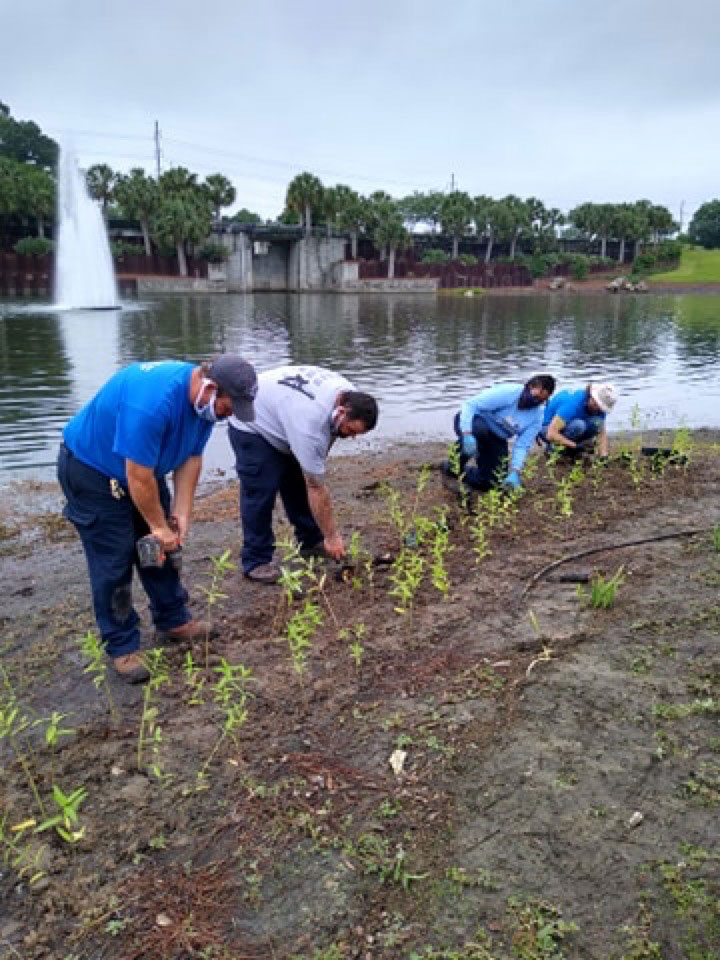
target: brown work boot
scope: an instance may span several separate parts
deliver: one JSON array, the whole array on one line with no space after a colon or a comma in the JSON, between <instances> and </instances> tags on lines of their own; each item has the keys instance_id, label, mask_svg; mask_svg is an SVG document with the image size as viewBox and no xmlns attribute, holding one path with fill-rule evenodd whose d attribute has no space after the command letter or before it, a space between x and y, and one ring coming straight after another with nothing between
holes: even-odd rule
<instances>
[{"instance_id":1,"label":"brown work boot","mask_svg":"<svg viewBox=\"0 0 720 960\"><path fill-rule=\"evenodd\" d=\"M150 677L150 672L144 662L142 656L139 652L133 652L128 654L119 656L112 659L112 665L115 671L122 679L131 684L142 684L147 682Z\"/></svg>"},{"instance_id":2,"label":"brown work boot","mask_svg":"<svg viewBox=\"0 0 720 960\"><path fill-rule=\"evenodd\" d=\"M271 563L262 564L253 568L245 574L246 578L252 581L268 585L276 584L280 577L280 571L277 564Z\"/></svg>"},{"instance_id":3,"label":"brown work boot","mask_svg":"<svg viewBox=\"0 0 720 960\"><path fill-rule=\"evenodd\" d=\"M191 642L195 640L204 639L211 631L211 627L210 623L206 621L193 619L179 626L164 631L158 630L156 633L156 638L159 642L174 643L185 641Z\"/></svg>"}]
</instances>

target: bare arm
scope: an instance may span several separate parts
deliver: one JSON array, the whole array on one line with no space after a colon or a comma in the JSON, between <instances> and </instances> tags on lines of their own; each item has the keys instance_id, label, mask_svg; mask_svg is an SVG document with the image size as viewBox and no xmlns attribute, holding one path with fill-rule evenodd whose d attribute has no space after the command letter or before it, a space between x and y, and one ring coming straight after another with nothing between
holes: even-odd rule
<instances>
[{"instance_id":1,"label":"bare arm","mask_svg":"<svg viewBox=\"0 0 720 960\"><path fill-rule=\"evenodd\" d=\"M152 468L146 467L126 458L126 469L129 493L134 504L147 523L152 535L159 539L165 551L170 551L176 549L178 545L178 537L171 529L161 503L156 479Z\"/></svg>"},{"instance_id":2,"label":"bare arm","mask_svg":"<svg viewBox=\"0 0 720 960\"><path fill-rule=\"evenodd\" d=\"M171 514L177 525L179 542L182 544L189 530L194 497L202 467L202 458L198 456L192 456L173 472L173 487L174 493Z\"/></svg>"},{"instance_id":3,"label":"bare arm","mask_svg":"<svg viewBox=\"0 0 720 960\"><path fill-rule=\"evenodd\" d=\"M548 425L546 433L548 440L552 443L572 449L576 449L577 445L574 441L563 435L561 431L565 426L565 422L558 416L554 416Z\"/></svg>"},{"instance_id":4,"label":"bare arm","mask_svg":"<svg viewBox=\"0 0 720 960\"><path fill-rule=\"evenodd\" d=\"M329 489L320 478L305 473L309 505L315 519L324 537L324 548L327 554L334 559L339 560L344 556L345 550L342 538L336 528L333 507Z\"/></svg>"}]
</instances>

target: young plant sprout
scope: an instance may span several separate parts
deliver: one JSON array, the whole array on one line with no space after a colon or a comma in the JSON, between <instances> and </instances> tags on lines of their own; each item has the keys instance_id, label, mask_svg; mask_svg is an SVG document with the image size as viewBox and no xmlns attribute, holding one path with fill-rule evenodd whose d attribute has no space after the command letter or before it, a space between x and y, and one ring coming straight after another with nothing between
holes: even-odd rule
<instances>
[{"instance_id":1,"label":"young plant sprout","mask_svg":"<svg viewBox=\"0 0 720 960\"><path fill-rule=\"evenodd\" d=\"M93 684L98 691L102 686L106 698L113 723L117 721L117 707L111 692L107 671L107 662L103 648L99 638L94 631L88 631L79 641L82 653L89 661L83 672L92 675Z\"/></svg>"},{"instance_id":2,"label":"young plant sprout","mask_svg":"<svg viewBox=\"0 0 720 960\"><path fill-rule=\"evenodd\" d=\"M600 574L595 574L590 580L590 592L581 585L577 586L577 594L583 603L594 609L607 609L614 604L618 590L626 579L623 565L621 565L612 576L607 579Z\"/></svg>"},{"instance_id":3,"label":"young plant sprout","mask_svg":"<svg viewBox=\"0 0 720 960\"><path fill-rule=\"evenodd\" d=\"M146 663L151 675L143 690L143 704L137 742L137 769L142 770L143 752L150 745L155 756L162 742L162 730L157 721L158 713L158 707L153 704L153 699L158 690L169 681L168 662L163 650L159 648L154 648L146 652ZM156 764L153 772L160 772Z\"/></svg>"},{"instance_id":4,"label":"young plant sprout","mask_svg":"<svg viewBox=\"0 0 720 960\"><path fill-rule=\"evenodd\" d=\"M211 557L212 573L209 587L201 586L200 588L206 597L208 619L210 623L213 609L221 601L228 596L220 590L220 586L228 573L237 568L230 558L231 552L228 548L219 557ZM209 629L205 636L205 670L209 670Z\"/></svg>"}]
</instances>

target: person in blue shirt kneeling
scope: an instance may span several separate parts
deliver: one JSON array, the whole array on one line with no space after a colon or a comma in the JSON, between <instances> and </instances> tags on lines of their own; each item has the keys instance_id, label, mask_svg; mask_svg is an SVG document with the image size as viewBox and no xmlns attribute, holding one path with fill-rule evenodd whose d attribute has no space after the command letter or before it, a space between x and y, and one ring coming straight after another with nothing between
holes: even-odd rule
<instances>
[{"instance_id":1,"label":"person in blue shirt kneeling","mask_svg":"<svg viewBox=\"0 0 720 960\"><path fill-rule=\"evenodd\" d=\"M589 383L586 387L573 390L564 390L557 393L547 405L540 438L550 446L572 456L596 451L603 458L608 457L608 439L606 425L606 415L614 408L617 398L617 391L612 383Z\"/></svg>"},{"instance_id":2,"label":"person in blue shirt kneeling","mask_svg":"<svg viewBox=\"0 0 720 960\"><path fill-rule=\"evenodd\" d=\"M253 366L238 356L222 355L213 362L197 366L184 362L137 363L118 371L65 427L58 458L58 479L67 499L64 515L76 528L82 542L90 576L95 615L105 649L116 672L129 683L144 683L150 675L140 653L139 617L132 604L132 570L136 568L148 599L158 638L165 641L192 640L206 635L209 625L192 619L177 567L166 558L180 548L189 530L194 495L202 467L202 454L215 422L233 414L241 420L253 419L257 378ZM159 566L142 566L139 561L137 541L151 534L157 546ZM165 476L173 474L173 491L171 499Z\"/></svg>"},{"instance_id":3,"label":"person in blue shirt kneeling","mask_svg":"<svg viewBox=\"0 0 720 960\"><path fill-rule=\"evenodd\" d=\"M533 377L524 384L500 384L487 389L464 402L454 421L461 479L470 487L480 491L486 491L501 485L516 489L521 486L521 472L530 449L543 423L543 406L555 390L555 378L546 374L540 374ZM503 478L501 474L503 463L508 459L510 438L514 440L507 476ZM452 468L446 462L442 470L447 475L452 475ZM467 466L474 457L477 466Z\"/></svg>"}]
</instances>

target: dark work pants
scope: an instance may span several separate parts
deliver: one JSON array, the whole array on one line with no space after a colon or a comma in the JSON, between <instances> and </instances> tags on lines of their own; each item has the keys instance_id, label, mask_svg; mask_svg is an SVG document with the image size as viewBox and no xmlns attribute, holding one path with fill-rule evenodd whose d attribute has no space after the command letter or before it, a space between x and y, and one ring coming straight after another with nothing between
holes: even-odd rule
<instances>
[{"instance_id":1,"label":"dark work pants","mask_svg":"<svg viewBox=\"0 0 720 960\"><path fill-rule=\"evenodd\" d=\"M462 433L460 427L460 414L457 413L454 420L454 427L458 440L460 471L466 484L481 491L487 491L502 484L502 471L509 452L508 441L495 435L488 427L481 416L477 415L472 420L472 431L477 444L476 467L467 466L471 458L462 452Z\"/></svg>"},{"instance_id":2,"label":"dark work pants","mask_svg":"<svg viewBox=\"0 0 720 960\"><path fill-rule=\"evenodd\" d=\"M313 516L308 501L306 483L300 464L293 455L280 453L259 435L239 430L229 424L228 433L235 454L237 471L240 482L240 508L243 530L242 567L245 574L254 568L271 561L275 545L272 523L273 510L278 493L301 548L310 549L323 542L324 537Z\"/></svg>"},{"instance_id":3,"label":"dark work pants","mask_svg":"<svg viewBox=\"0 0 720 960\"><path fill-rule=\"evenodd\" d=\"M127 493L120 500L112 496L109 478L76 458L63 444L58 455L58 479L67 500L64 515L76 527L85 552L91 584L95 616L106 651L113 658L136 651L140 645L139 618L132 604L132 583L133 567L137 565L136 541L150 531ZM137 568L139 577L149 599L152 618L157 630L168 630L183 624L192 618L187 606L188 594L180 583L178 573L171 564L166 563L160 568ZM164 479L158 479L161 501L165 510L169 511L170 495Z\"/></svg>"}]
</instances>

